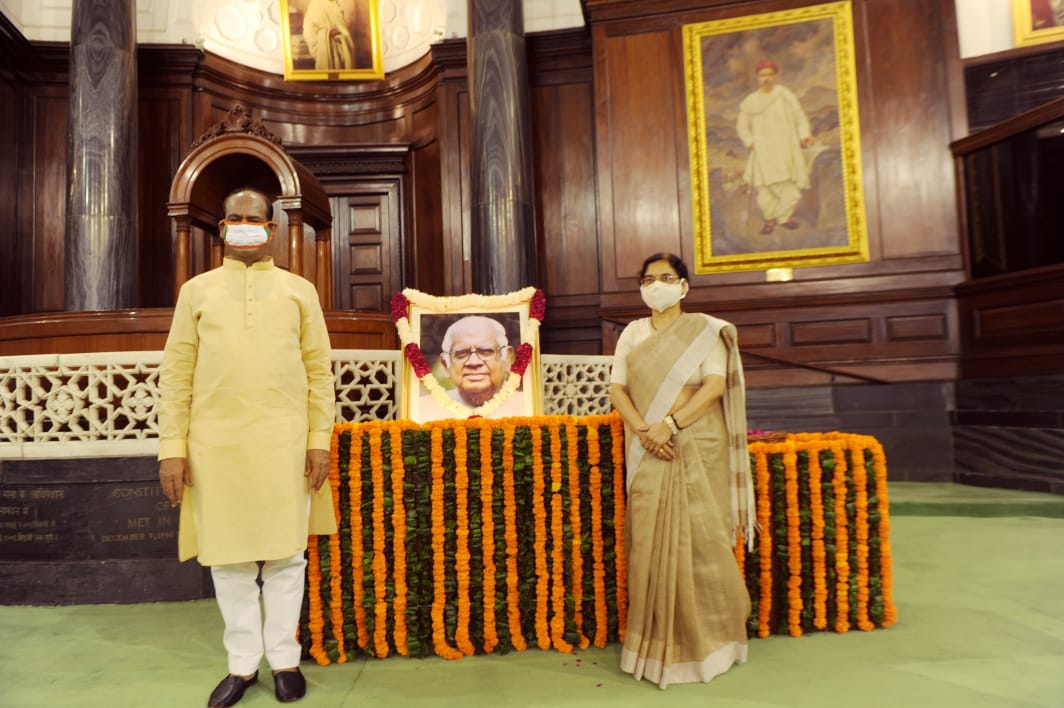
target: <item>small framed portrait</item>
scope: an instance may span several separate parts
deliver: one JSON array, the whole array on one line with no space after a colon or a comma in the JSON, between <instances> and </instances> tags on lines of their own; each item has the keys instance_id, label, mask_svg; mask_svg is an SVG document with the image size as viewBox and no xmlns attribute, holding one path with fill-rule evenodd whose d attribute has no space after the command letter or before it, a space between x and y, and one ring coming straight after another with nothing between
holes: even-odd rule
<instances>
[{"instance_id":1,"label":"small framed portrait","mask_svg":"<svg viewBox=\"0 0 1064 708\"><path fill-rule=\"evenodd\" d=\"M285 67L285 78L289 80L371 80L384 78L379 5L379 0L280 0L282 33Z\"/></svg>"},{"instance_id":2,"label":"small framed portrait","mask_svg":"<svg viewBox=\"0 0 1064 708\"><path fill-rule=\"evenodd\" d=\"M1017 47L1064 40L1064 0L1012 0L1012 15L1014 40Z\"/></svg>"},{"instance_id":3,"label":"small framed portrait","mask_svg":"<svg viewBox=\"0 0 1064 708\"><path fill-rule=\"evenodd\" d=\"M435 420L474 417L496 418L542 415L542 392L538 331L544 309L544 296L539 289L527 288L507 295L488 296L474 294L454 297L436 297L411 289L404 290L392 299L392 314L404 349L400 417L423 423Z\"/></svg>"},{"instance_id":4,"label":"small framed portrait","mask_svg":"<svg viewBox=\"0 0 1064 708\"><path fill-rule=\"evenodd\" d=\"M695 272L704 273L850 263L869 260L862 180L855 56L851 2L837 2L686 25L683 34L693 210Z\"/></svg>"}]
</instances>

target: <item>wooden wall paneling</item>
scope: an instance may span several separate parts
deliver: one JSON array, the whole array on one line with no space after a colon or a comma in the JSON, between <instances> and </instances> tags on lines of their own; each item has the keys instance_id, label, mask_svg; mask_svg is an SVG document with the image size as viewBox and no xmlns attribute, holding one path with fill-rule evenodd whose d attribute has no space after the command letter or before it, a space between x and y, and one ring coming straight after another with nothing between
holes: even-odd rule
<instances>
[{"instance_id":1,"label":"wooden wall paneling","mask_svg":"<svg viewBox=\"0 0 1064 708\"><path fill-rule=\"evenodd\" d=\"M953 141L969 133L969 118L966 105L964 65L960 57L959 36L957 26L956 0L939 0L940 23L943 29L941 52L943 56L948 87L951 134Z\"/></svg>"},{"instance_id":2,"label":"wooden wall paneling","mask_svg":"<svg viewBox=\"0 0 1064 708\"><path fill-rule=\"evenodd\" d=\"M965 379L1025 375L1064 375L1064 265L1058 265L970 281L956 288L960 318L961 364L961 377Z\"/></svg>"},{"instance_id":3,"label":"wooden wall paneling","mask_svg":"<svg viewBox=\"0 0 1064 708\"><path fill-rule=\"evenodd\" d=\"M135 310L120 310L100 312L61 312L0 318L0 356L10 356L49 353L56 354L121 351L162 351L174 312L169 308L144 308ZM389 314L327 311L325 317L332 347L336 349L396 349L398 345L397 333Z\"/></svg>"},{"instance_id":4,"label":"wooden wall paneling","mask_svg":"<svg viewBox=\"0 0 1064 708\"><path fill-rule=\"evenodd\" d=\"M446 40L433 46L432 55L439 74L437 101L439 107L440 175L442 215L442 243L444 275L443 290L438 295L453 295L468 292L472 282L469 254L471 240L469 163L469 98L467 80L465 40Z\"/></svg>"},{"instance_id":5,"label":"wooden wall paneling","mask_svg":"<svg viewBox=\"0 0 1064 708\"><path fill-rule=\"evenodd\" d=\"M347 144L408 144L412 140L410 113L435 101L436 71L429 54L377 81L341 82L294 82L206 53L197 73L196 87L205 97L206 126L216 122L236 103L241 103L287 146L296 145L321 146Z\"/></svg>"},{"instance_id":6,"label":"wooden wall paneling","mask_svg":"<svg viewBox=\"0 0 1064 708\"><path fill-rule=\"evenodd\" d=\"M785 362L866 376L885 381L944 379L951 380L957 376L956 364L958 329L955 309L946 292L933 291L902 300L887 296L863 303L843 303L757 310L718 311L714 313L736 323L740 331L740 342L744 351ZM805 383L814 383L807 375Z\"/></svg>"},{"instance_id":7,"label":"wooden wall paneling","mask_svg":"<svg viewBox=\"0 0 1064 708\"><path fill-rule=\"evenodd\" d=\"M831 380L830 374L816 374L816 368L849 372L883 381L955 379L959 346L959 323L951 285L930 283L922 288L915 279L910 290L888 289L859 293L840 291L833 295L802 294L800 283L779 292L791 293L771 298L753 296L743 300L719 301L700 299L685 301L685 310L717 315L738 325L741 349L751 355L754 368L771 371L770 379L763 374L748 378L752 385L811 385ZM628 306L602 310L604 353L611 353L620 329L630 320L647 315L645 307Z\"/></svg>"},{"instance_id":8,"label":"wooden wall paneling","mask_svg":"<svg viewBox=\"0 0 1064 708\"><path fill-rule=\"evenodd\" d=\"M192 141L200 135L198 131L193 136L192 113L192 95L195 70L203 54L193 46L171 46L143 45L138 47L139 135L139 160L138 165L139 213L140 303L146 307L172 307L174 303L174 252L173 225L167 214L167 203L172 180Z\"/></svg>"},{"instance_id":9,"label":"wooden wall paneling","mask_svg":"<svg viewBox=\"0 0 1064 708\"><path fill-rule=\"evenodd\" d=\"M32 248L28 250L32 292L29 309L34 312L59 311L64 309L65 287L64 283L65 223L67 195L67 131L69 116L69 97L66 88L44 86L30 95L29 110L32 136L25 164L30 167L29 179L19 180L20 201L25 219L22 232L32 241Z\"/></svg>"},{"instance_id":10,"label":"wooden wall paneling","mask_svg":"<svg viewBox=\"0 0 1064 708\"><path fill-rule=\"evenodd\" d=\"M174 249L171 220L167 213L167 203L171 184L183 154L181 138L188 115L186 97L182 91L150 89L141 88L139 103L139 138L138 164L139 214L139 251L140 305L147 307L165 307L174 305Z\"/></svg>"},{"instance_id":11,"label":"wooden wall paneling","mask_svg":"<svg viewBox=\"0 0 1064 708\"><path fill-rule=\"evenodd\" d=\"M862 141L871 140L876 154L877 198L881 207L879 229L883 259L922 255L960 252L955 205L955 185L949 145L952 138L949 80L943 48L944 36L956 36L956 28L943 28L941 8L935 3L899 3L892 0L867 0L854 4L862 25L867 62L863 72L873 88L870 105L861 106L861 114L874 120L871 131L863 132Z\"/></svg>"},{"instance_id":12,"label":"wooden wall paneling","mask_svg":"<svg viewBox=\"0 0 1064 708\"><path fill-rule=\"evenodd\" d=\"M48 353L55 354L120 351L162 351L172 318L172 308L145 308L134 310L121 310L97 312L58 312L0 318L0 356L11 356Z\"/></svg>"},{"instance_id":13,"label":"wooden wall paneling","mask_svg":"<svg viewBox=\"0 0 1064 708\"><path fill-rule=\"evenodd\" d=\"M539 36L529 44L533 136L537 203L536 208L540 286L548 297L546 318L540 335L542 351L560 354L598 354L601 350L600 324L597 316L598 296L601 286L595 180L594 92L591 67L590 40L585 30Z\"/></svg>"},{"instance_id":14,"label":"wooden wall paneling","mask_svg":"<svg viewBox=\"0 0 1064 708\"><path fill-rule=\"evenodd\" d=\"M602 250L602 278L604 290L613 291L634 285L633 273L646 255L662 249L680 253L684 234L680 234L677 192L678 156L673 138L676 122L673 112L677 102L673 83L662 76L662 67L675 67L669 33L664 30L639 34L621 34L603 37L603 56L596 55L596 103L598 114L597 130Z\"/></svg>"},{"instance_id":15,"label":"wooden wall paneling","mask_svg":"<svg viewBox=\"0 0 1064 708\"><path fill-rule=\"evenodd\" d=\"M601 284L598 235L596 225L592 88L589 82L534 87L532 93L538 253L540 282L536 284L543 289L548 299L546 317L540 336L542 351L556 354L579 353L598 354L601 349L597 308Z\"/></svg>"},{"instance_id":16,"label":"wooden wall paneling","mask_svg":"<svg viewBox=\"0 0 1064 708\"><path fill-rule=\"evenodd\" d=\"M390 314L354 312L333 310L324 312L332 349L395 350L399 348L398 334Z\"/></svg>"},{"instance_id":17,"label":"wooden wall paneling","mask_svg":"<svg viewBox=\"0 0 1064 708\"><path fill-rule=\"evenodd\" d=\"M405 266L400 287L410 286L427 293L443 293L445 289L445 251L444 247L441 166L441 142L439 138L439 106L436 102L413 115L415 139L408 160L409 177L407 195L404 261Z\"/></svg>"},{"instance_id":18,"label":"wooden wall paneling","mask_svg":"<svg viewBox=\"0 0 1064 708\"><path fill-rule=\"evenodd\" d=\"M598 264L598 236L596 226L592 88L589 82L535 87L532 92L534 146L537 205L537 231L539 235L540 287L553 296L599 293L600 287Z\"/></svg>"},{"instance_id":19,"label":"wooden wall paneling","mask_svg":"<svg viewBox=\"0 0 1064 708\"><path fill-rule=\"evenodd\" d=\"M18 163L20 155L20 119L22 111L21 85L14 76L3 70L0 74L0 316L16 314L21 311L21 283L23 270L20 266L21 237L18 221L19 192L18 187Z\"/></svg>"}]
</instances>

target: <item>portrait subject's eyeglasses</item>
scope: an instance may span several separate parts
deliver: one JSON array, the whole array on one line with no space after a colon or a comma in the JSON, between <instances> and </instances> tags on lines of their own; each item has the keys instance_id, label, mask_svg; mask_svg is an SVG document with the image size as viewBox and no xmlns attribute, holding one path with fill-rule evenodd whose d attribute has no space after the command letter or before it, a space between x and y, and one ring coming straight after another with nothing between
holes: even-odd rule
<instances>
[{"instance_id":1,"label":"portrait subject's eyeglasses","mask_svg":"<svg viewBox=\"0 0 1064 708\"><path fill-rule=\"evenodd\" d=\"M641 278L640 282L642 286L647 286L657 281L663 282L667 284L672 284L678 282L681 280L680 276L670 273L663 273L665 274L653 275L646 275Z\"/></svg>"},{"instance_id":2,"label":"portrait subject's eyeglasses","mask_svg":"<svg viewBox=\"0 0 1064 708\"><path fill-rule=\"evenodd\" d=\"M474 353L482 362L492 361L497 357L502 348L498 347L478 347L474 348L470 348L454 349L449 352L452 359L458 362L466 362Z\"/></svg>"}]
</instances>

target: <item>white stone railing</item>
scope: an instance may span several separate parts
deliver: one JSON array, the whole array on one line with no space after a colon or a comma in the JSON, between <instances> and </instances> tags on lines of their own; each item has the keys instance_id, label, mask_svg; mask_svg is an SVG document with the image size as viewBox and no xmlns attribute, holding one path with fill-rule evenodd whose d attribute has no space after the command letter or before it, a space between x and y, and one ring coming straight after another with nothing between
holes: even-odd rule
<instances>
[{"instance_id":1,"label":"white stone railing","mask_svg":"<svg viewBox=\"0 0 1064 708\"><path fill-rule=\"evenodd\" d=\"M158 395L158 372L162 351L40 355L0 357L0 459L101 457L155 455L158 449L156 406ZM333 362L336 385L336 421L393 420L398 414L401 382L401 352L384 350L334 350ZM609 413L608 386L611 357L552 355L541 355L544 414L587 415Z\"/></svg>"}]
</instances>

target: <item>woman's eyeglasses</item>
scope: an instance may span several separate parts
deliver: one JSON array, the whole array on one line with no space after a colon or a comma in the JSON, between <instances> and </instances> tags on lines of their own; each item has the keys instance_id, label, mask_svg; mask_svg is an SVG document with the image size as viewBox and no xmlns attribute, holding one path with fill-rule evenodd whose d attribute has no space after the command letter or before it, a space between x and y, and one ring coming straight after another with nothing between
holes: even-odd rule
<instances>
[{"instance_id":1,"label":"woman's eyeglasses","mask_svg":"<svg viewBox=\"0 0 1064 708\"><path fill-rule=\"evenodd\" d=\"M464 348L451 350L450 355L453 360L460 362L466 362L474 353L482 361L487 362L495 359L502 348L496 347L477 347L475 348Z\"/></svg>"},{"instance_id":2,"label":"woman's eyeglasses","mask_svg":"<svg viewBox=\"0 0 1064 708\"><path fill-rule=\"evenodd\" d=\"M645 275L640 280L641 286L647 286L657 281L663 282L667 284L672 284L681 280L680 276L670 273L663 273L665 274L653 275Z\"/></svg>"}]
</instances>

